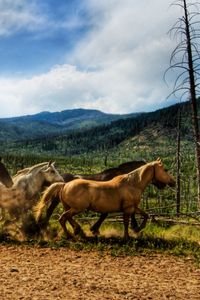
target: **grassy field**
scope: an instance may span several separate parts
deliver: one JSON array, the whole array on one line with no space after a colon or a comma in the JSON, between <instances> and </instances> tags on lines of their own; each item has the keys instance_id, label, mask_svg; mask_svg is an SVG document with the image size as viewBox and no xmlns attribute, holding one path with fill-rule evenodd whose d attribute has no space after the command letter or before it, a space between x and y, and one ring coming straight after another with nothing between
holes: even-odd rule
<instances>
[{"instance_id":1,"label":"grassy field","mask_svg":"<svg viewBox=\"0 0 200 300\"><path fill-rule=\"evenodd\" d=\"M50 223L48 230L41 235L36 237L24 236L20 235L20 238L15 226L12 227L12 235L6 234L3 227L1 227L0 232L0 242L4 244L10 244L29 245L54 248L64 247L78 251L97 251L100 253L108 253L113 256L142 255L153 253L161 253L186 257L193 260L198 264L200 264L200 226L186 225L171 225L167 222L159 221L149 221L146 228L137 236L129 228L130 239L126 244L123 240L123 224L120 222L114 222L106 221L102 226L100 232L102 233L97 237L93 237L89 229L91 222L82 222L81 224L86 234L86 238L77 237L73 240L67 240L63 234L62 230L57 220L53 219Z\"/></svg>"},{"instance_id":2,"label":"grassy field","mask_svg":"<svg viewBox=\"0 0 200 300\"><path fill-rule=\"evenodd\" d=\"M93 250L109 252L112 255L136 255L142 253L158 251L169 253L176 255L185 255L196 259L196 261L200 261L200 227L189 224L195 220L186 218L188 225L180 224L176 225L161 221L155 223L150 221L140 237L136 238L132 232L130 242L125 245L122 238L123 234L123 225L120 223L105 222L101 230L101 236L96 238L91 235L89 229L89 225L84 223L83 225L88 237L84 240L78 238L75 242L66 240L58 223L52 218L49 232L44 238L27 236L18 238L18 232L15 236L15 224L12 230L14 234L7 235L1 223L0 234L0 242L5 243L26 243L43 246L58 247L67 247L75 249L88 251ZM124 162L134 160L146 160L147 162L155 159L161 157L164 163L172 174L176 176L176 166L175 145L171 146L169 138L160 138L156 132L147 132L144 134L125 141L116 147L108 151L101 151L93 153L85 153L68 157L55 156L49 155L35 155L31 154L9 153L3 156L5 163L12 175L22 168L33 165L42 161L55 160L57 167L61 173L66 172L75 174L86 173L96 173L110 167L116 166ZM181 178L181 213L190 215L197 212L197 203L196 199L197 195L196 178L194 159L194 150L192 143L182 142L182 149ZM164 215L169 218L174 217L176 211L175 194L175 190L169 189L159 191L151 185L147 190L142 200L141 205L148 213ZM87 214L86 217L91 217L91 214ZM200 223L199 214L197 217ZM56 213L60 213L59 209Z\"/></svg>"}]
</instances>

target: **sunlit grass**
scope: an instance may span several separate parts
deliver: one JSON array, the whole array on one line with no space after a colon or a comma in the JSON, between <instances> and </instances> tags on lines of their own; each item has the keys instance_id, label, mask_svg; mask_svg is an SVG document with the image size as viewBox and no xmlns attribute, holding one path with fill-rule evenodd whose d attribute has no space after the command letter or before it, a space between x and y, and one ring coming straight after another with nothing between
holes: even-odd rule
<instances>
[{"instance_id":1,"label":"sunlit grass","mask_svg":"<svg viewBox=\"0 0 200 300\"><path fill-rule=\"evenodd\" d=\"M143 236L154 237L163 238L167 240L181 239L186 241L189 242L195 242L200 244L200 226L186 225L180 224L182 225L173 225L169 226L156 224L152 223L149 223L143 232Z\"/></svg>"},{"instance_id":2,"label":"sunlit grass","mask_svg":"<svg viewBox=\"0 0 200 300\"><path fill-rule=\"evenodd\" d=\"M100 234L98 237L94 237L90 231L90 227L94 222L88 222L80 223L86 235L86 238L81 238L80 236L76 236L74 240L67 240L57 219L50 223L48 230L39 237L27 238L23 242L16 239L16 237L5 234L2 227L0 227L0 242L9 243L25 243L55 248L64 247L79 251L94 251L105 252L115 256L128 255L137 255L151 253L162 253L183 256L188 256L194 258L199 264L200 260L200 229L198 226L186 225L170 225L166 222L156 223L148 223L145 229L138 235L137 235L129 228L130 240L125 243L123 239L123 224L119 222L112 222L106 221L100 229ZM69 225L68 229L73 232L71 227Z\"/></svg>"}]
</instances>

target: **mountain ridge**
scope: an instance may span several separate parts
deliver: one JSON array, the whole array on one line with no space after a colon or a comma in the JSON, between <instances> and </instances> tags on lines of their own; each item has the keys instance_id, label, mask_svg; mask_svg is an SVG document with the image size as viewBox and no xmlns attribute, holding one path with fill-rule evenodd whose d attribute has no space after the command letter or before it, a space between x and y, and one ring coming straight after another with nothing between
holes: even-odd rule
<instances>
[{"instance_id":1,"label":"mountain ridge","mask_svg":"<svg viewBox=\"0 0 200 300\"><path fill-rule=\"evenodd\" d=\"M154 112L142 113L137 116L116 120L109 123L84 129L84 128L74 130L70 130L60 133L44 135L41 137L33 139L29 138L25 140L9 142L3 146L0 145L0 150L4 151L5 146L10 152L30 153L45 154L59 156L68 156L93 153L104 151L108 151L109 149L113 149L122 143L129 141L134 139L134 146L138 143L139 136L147 135L147 141L151 139L155 140L155 146L158 141L156 135L168 140L170 144L175 144L177 135L178 112L181 108L182 120L181 135L184 140L191 142L193 138L192 136L191 113L191 106L189 102L184 102L184 103L172 105L166 108L160 109ZM145 133L147 128L149 133Z\"/></svg>"},{"instance_id":2,"label":"mountain ridge","mask_svg":"<svg viewBox=\"0 0 200 300\"><path fill-rule=\"evenodd\" d=\"M99 110L78 108L80 109L65 110L58 112L53 112L45 111L32 115L28 115L15 117L5 118L0 118L0 123L1 127L0 132L0 140L21 140L29 138L38 138L44 135L59 134L66 131L92 127L104 124L108 124L115 120L138 116L140 113L122 114L109 114L99 111Z\"/></svg>"}]
</instances>

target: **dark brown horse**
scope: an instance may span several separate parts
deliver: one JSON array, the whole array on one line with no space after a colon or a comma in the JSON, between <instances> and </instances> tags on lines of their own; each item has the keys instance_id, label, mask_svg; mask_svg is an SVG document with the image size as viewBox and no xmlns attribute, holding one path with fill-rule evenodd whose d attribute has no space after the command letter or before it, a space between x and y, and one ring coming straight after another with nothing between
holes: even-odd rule
<instances>
[{"instance_id":1,"label":"dark brown horse","mask_svg":"<svg viewBox=\"0 0 200 300\"><path fill-rule=\"evenodd\" d=\"M144 161L131 161L119 165L119 166L112 168L107 169L101 172L94 174L79 174L75 175L68 173L66 173L62 174L63 178L65 182L71 181L78 178L91 180L98 181L106 181L110 180L119 175L126 174L140 167L147 163Z\"/></svg>"},{"instance_id":2,"label":"dark brown horse","mask_svg":"<svg viewBox=\"0 0 200 300\"><path fill-rule=\"evenodd\" d=\"M69 173L65 173L61 175L63 176L65 182L68 182L77 179L84 179L98 181L106 181L110 180L119 175L127 174L128 173L146 164L146 162L144 161L131 161L119 165L118 167L112 168L107 169L99 173L93 174L84 174L74 175ZM54 210L59 203L60 202L58 198L55 198L51 203L47 209L46 212L46 217L41 222L41 227L45 228L46 227L51 216ZM99 229L101 225L108 215L108 213L101 213L100 217L97 221L90 229L93 233L93 234L97 235L99 233ZM134 212L131 217L131 226L134 231L137 231L138 227L137 221L136 220ZM159 188L163 188L166 186L162 183L157 181L152 183L157 186Z\"/></svg>"},{"instance_id":3,"label":"dark brown horse","mask_svg":"<svg viewBox=\"0 0 200 300\"><path fill-rule=\"evenodd\" d=\"M3 164L1 160L3 159L0 156L0 182L4 184L5 186L9 188L13 185L13 181L7 169L4 164Z\"/></svg>"}]
</instances>

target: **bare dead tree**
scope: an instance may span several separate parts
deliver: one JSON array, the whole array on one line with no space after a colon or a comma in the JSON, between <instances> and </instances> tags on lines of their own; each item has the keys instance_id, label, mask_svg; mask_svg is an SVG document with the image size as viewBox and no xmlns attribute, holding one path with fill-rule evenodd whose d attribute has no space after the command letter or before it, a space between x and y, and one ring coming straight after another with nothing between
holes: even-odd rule
<instances>
[{"instance_id":1,"label":"bare dead tree","mask_svg":"<svg viewBox=\"0 0 200 300\"><path fill-rule=\"evenodd\" d=\"M200 84L200 28L200 21L199 19L200 15L199 11L200 7L200 3L197 1L195 2L191 0L177 0L171 4L173 6L177 6L182 9L183 14L170 30L170 34L177 39L177 45L171 55L170 62L170 66L165 74L171 69L178 71L178 74L174 83L173 91L170 95L178 96L181 99L189 99L191 103L193 131L195 147L197 177L198 195L197 204L200 209L200 133L198 119L198 99L200 92L199 88Z\"/></svg>"},{"instance_id":2,"label":"bare dead tree","mask_svg":"<svg viewBox=\"0 0 200 300\"><path fill-rule=\"evenodd\" d=\"M181 129L181 107L179 104L178 112L177 129L177 146L176 157L177 165L176 163L177 168L176 185L176 213L178 217L180 214L181 196L181 190L180 186L181 174L180 170L181 160L180 153L180 149L181 133L180 135Z\"/></svg>"}]
</instances>

